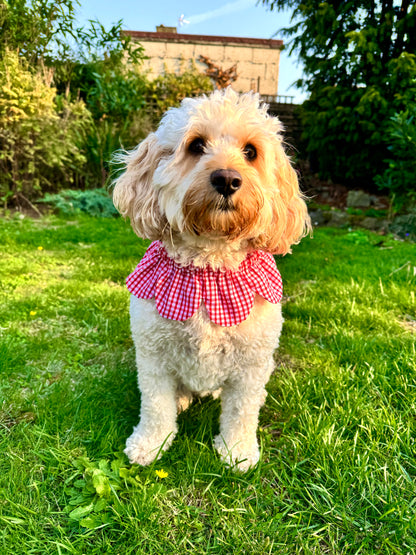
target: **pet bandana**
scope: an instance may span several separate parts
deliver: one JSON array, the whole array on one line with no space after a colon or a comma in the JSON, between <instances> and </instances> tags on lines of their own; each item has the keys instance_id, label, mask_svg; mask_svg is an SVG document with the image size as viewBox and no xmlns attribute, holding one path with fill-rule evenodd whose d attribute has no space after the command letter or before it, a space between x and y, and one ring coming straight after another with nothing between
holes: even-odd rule
<instances>
[{"instance_id":1,"label":"pet bandana","mask_svg":"<svg viewBox=\"0 0 416 555\"><path fill-rule=\"evenodd\" d=\"M126 281L127 287L134 296L145 299L155 299L158 312L164 318L180 321L184 321L192 317L203 302L212 321L221 326L231 326L239 324L247 318L253 306L256 293L274 305L282 300L282 280L272 255L261 251L252 251L236 270L213 270L210 266L201 268L190 265L183 267L170 258L160 241L155 241L150 246L134 271L128 277Z\"/></svg>"}]
</instances>

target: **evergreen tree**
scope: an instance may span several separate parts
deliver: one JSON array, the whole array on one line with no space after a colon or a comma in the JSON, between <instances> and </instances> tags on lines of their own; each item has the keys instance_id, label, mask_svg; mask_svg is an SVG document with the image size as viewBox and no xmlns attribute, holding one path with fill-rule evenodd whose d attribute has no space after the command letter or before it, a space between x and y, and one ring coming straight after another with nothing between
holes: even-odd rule
<instances>
[{"instance_id":1,"label":"evergreen tree","mask_svg":"<svg viewBox=\"0 0 416 555\"><path fill-rule=\"evenodd\" d=\"M323 2L318 0L262 0L272 11L293 8L292 25L282 31L284 36L292 39L289 44L290 52L296 52L304 66L304 77L296 84L310 93L310 99L304 103L303 118L305 143L307 151L322 176L349 184L371 187L375 176L383 172L388 152L385 137L391 118L397 113L407 109L416 103L416 2L410 0L394 1L356 0Z\"/></svg>"}]
</instances>

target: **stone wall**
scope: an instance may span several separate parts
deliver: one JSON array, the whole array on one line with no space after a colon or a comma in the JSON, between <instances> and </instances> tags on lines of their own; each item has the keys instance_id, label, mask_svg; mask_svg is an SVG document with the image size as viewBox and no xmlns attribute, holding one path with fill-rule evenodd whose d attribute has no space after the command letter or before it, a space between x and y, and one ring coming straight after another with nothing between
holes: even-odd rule
<instances>
[{"instance_id":1,"label":"stone wall","mask_svg":"<svg viewBox=\"0 0 416 555\"><path fill-rule=\"evenodd\" d=\"M177 73L190 69L194 66L203 74L207 66L199 61L200 54L206 56L223 69L227 69L237 63L238 79L233 83L233 87L236 91L243 92L253 90L263 95L276 95L278 90L278 83L280 51L284 43L280 40L232 37L192 35L167 32L156 32L122 31L143 46L148 59L144 61L144 69L148 72L150 77L155 77L167 71L172 71Z\"/></svg>"},{"instance_id":2,"label":"stone wall","mask_svg":"<svg viewBox=\"0 0 416 555\"><path fill-rule=\"evenodd\" d=\"M287 144L299 151L301 144L302 125L298 111L299 105L291 103L268 102L269 106L269 113L275 116L278 116L284 127L284 139Z\"/></svg>"}]
</instances>

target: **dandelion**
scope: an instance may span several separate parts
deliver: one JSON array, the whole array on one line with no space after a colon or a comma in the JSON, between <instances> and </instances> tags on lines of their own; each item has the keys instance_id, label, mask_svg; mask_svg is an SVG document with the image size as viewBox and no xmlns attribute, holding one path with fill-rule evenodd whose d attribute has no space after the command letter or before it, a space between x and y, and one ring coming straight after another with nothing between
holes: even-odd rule
<instances>
[{"instance_id":1,"label":"dandelion","mask_svg":"<svg viewBox=\"0 0 416 555\"><path fill-rule=\"evenodd\" d=\"M167 477L168 475L168 473L162 469L160 470L156 470L155 472L157 476L161 479L163 479Z\"/></svg>"},{"instance_id":2,"label":"dandelion","mask_svg":"<svg viewBox=\"0 0 416 555\"><path fill-rule=\"evenodd\" d=\"M30 310L30 316L35 316L37 312L32 310L31 312Z\"/></svg>"},{"instance_id":3,"label":"dandelion","mask_svg":"<svg viewBox=\"0 0 416 555\"><path fill-rule=\"evenodd\" d=\"M43 249L43 246L39 246L36 248L40 251L44 250Z\"/></svg>"}]
</instances>

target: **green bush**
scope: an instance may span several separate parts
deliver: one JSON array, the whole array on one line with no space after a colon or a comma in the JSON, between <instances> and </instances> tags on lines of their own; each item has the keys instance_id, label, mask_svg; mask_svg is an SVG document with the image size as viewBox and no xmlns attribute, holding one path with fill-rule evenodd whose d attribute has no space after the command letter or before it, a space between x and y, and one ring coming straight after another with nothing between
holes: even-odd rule
<instances>
[{"instance_id":1,"label":"green bush","mask_svg":"<svg viewBox=\"0 0 416 555\"><path fill-rule=\"evenodd\" d=\"M52 72L45 69L41 72L32 72L17 52L9 51L0 62L0 198L5 205L11 197L18 203L20 197L32 197L46 191L53 191L76 184L85 167L86 159L82 149L86 134L91 124L91 116L82 101L70 102L64 98L56 96L56 90L52 85Z\"/></svg>"},{"instance_id":2,"label":"green bush","mask_svg":"<svg viewBox=\"0 0 416 555\"><path fill-rule=\"evenodd\" d=\"M414 209L408 213L397 216L389 226L389 231L395 234L404 239L408 239L412 241L416 241L416 210Z\"/></svg>"},{"instance_id":3,"label":"green bush","mask_svg":"<svg viewBox=\"0 0 416 555\"><path fill-rule=\"evenodd\" d=\"M278 12L290 8L292 13L290 25L278 31L286 38L290 53L295 53L303 66L303 76L295 84L309 94L309 99L304 103L303 118L303 147L309 158L313 171L319 173L321 177L355 188L360 187L367 189L375 187L374 178L386 170L387 147L384 141L384 125L394 114L407 109L409 102L414 102L416 97L416 74L415 37L416 7L415 2L406 2L354 0L343 2L336 0L317 1L313 0L261 0L263 4Z\"/></svg>"},{"instance_id":4,"label":"green bush","mask_svg":"<svg viewBox=\"0 0 416 555\"><path fill-rule=\"evenodd\" d=\"M382 189L388 190L391 195L395 198L395 202L400 204L406 201L404 199L416 200L416 172L415 168L416 154L416 104L412 104L407 110L399 112L391 118L386 130L386 140L388 143L388 149L391 156L386 161L388 166L384 173L376 177L376 184Z\"/></svg>"},{"instance_id":5,"label":"green bush","mask_svg":"<svg viewBox=\"0 0 416 555\"><path fill-rule=\"evenodd\" d=\"M53 59L61 62L64 58L64 52L67 48L67 37L75 37L77 29L74 28L75 21L75 5L79 1L69 0L0 0L0 58L7 54L7 50L18 51L27 61L30 65L35 67L40 61L47 63Z\"/></svg>"},{"instance_id":6,"label":"green bush","mask_svg":"<svg viewBox=\"0 0 416 555\"><path fill-rule=\"evenodd\" d=\"M178 106L184 97L196 96L213 91L213 84L210 78L204 74L198 72L196 67L179 74L172 72L167 72L163 75L159 76L148 84L146 98L152 113L153 120L156 124L168 108Z\"/></svg>"},{"instance_id":7,"label":"green bush","mask_svg":"<svg viewBox=\"0 0 416 555\"><path fill-rule=\"evenodd\" d=\"M55 194L46 194L40 202L47 204L54 208L56 212L62 215L72 215L81 213L85 213L92 216L107 217L113 217L119 215L113 204L111 197L106 189L94 189L85 191L77 190L65 190Z\"/></svg>"},{"instance_id":8,"label":"green bush","mask_svg":"<svg viewBox=\"0 0 416 555\"><path fill-rule=\"evenodd\" d=\"M98 61L93 63L83 64L80 70L80 77L79 87L85 101L95 120L99 120L104 117L109 117L118 121L122 121L136 111L144 107L145 103L146 83L145 77L137 71L123 64L108 67L106 61Z\"/></svg>"},{"instance_id":9,"label":"green bush","mask_svg":"<svg viewBox=\"0 0 416 555\"><path fill-rule=\"evenodd\" d=\"M144 55L143 48L121 32L121 20L108 30L97 21L90 21L87 27L77 28L73 0L9 0L0 5L0 202L18 204L40 198L46 193L55 193L64 189L104 187L108 177L110 161L115 150L132 148L152 130L166 109L177 104L186 96L195 95L212 90L210 79L194 70L177 75L169 73L150 82L139 66Z\"/></svg>"},{"instance_id":10,"label":"green bush","mask_svg":"<svg viewBox=\"0 0 416 555\"><path fill-rule=\"evenodd\" d=\"M164 112L171 107L178 106L183 98L210 92L213 87L211 80L194 69L179 74L168 72L151 81L135 67L124 66L120 68L116 67L108 71L100 64L100 74L97 70L90 79L85 98L88 107L95 117L94 124L90 132L87 148L87 154L90 170L94 169L96 178L104 186L110 172L115 169L111 165L112 154L120 148L127 149L134 147L151 132L158 123Z\"/></svg>"},{"instance_id":11,"label":"green bush","mask_svg":"<svg viewBox=\"0 0 416 555\"><path fill-rule=\"evenodd\" d=\"M143 48L121 33L121 21L107 29L97 21L90 21L86 27L76 27L75 3L71 0L6 0L0 7L0 108L0 172L0 201L20 204L22 197L33 200L46 192L55 192L68 187L90 188L104 184L108 171L108 162L113 151L121 146L132 146L145 135L148 125L140 126L146 119L140 112L144 105L144 91L146 79L136 71L143 56Z\"/></svg>"},{"instance_id":12,"label":"green bush","mask_svg":"<svg viewBox=\"0 0 416 555\"><path fill-rule=\"evenodd\" d=\"M88 162L88 176L85 180L94 187L105 185L109 171L109 162L114 151L121 148L129 148L134 146L147 135L151 128L145 108L146 78L138 72L136 66L127 66L121 61L111 62L111 60L94 60L96 61L79 65L77 79L74 84L78 86L86 105L93 117L93 123L89 130L88 140L85 147L85 152Z\"/></svg>"},{"instance_id":13,"label":"green bush","mask_svg":"<svg viewBox=\"0 0 416 555\"><path fill-rule=\"evenodd\" d=\"M390 121L395 114L405 111L416 96L416 55L403 53L398 58L390 60L379 83L373 83L366 86L342 86L330 84L323 86L319 84L302 106L303 139L315 170L319 172L321 177L352 186L371 188L373 184L381 185L374 177L383 173L386 168L386 159L389 153L387 148L385 123Z\"/></svg>"},{"instance_id":14,"label":"green bush","mask_svg":"<svg viewBox=\"0 0 416 555\"><path fill-rule=\"evenodd\" d=\"M121 121L106 117L94 122L90 130L85 148L85 153L88 163L86 181L94 186L99 186L104 187L111 171L111 161L113 153L120 149L126 149L133 148L153 130L153 126L150 112L149 113L145 109L132 113L128 119Z\"/></svg>"}]
</instances>

